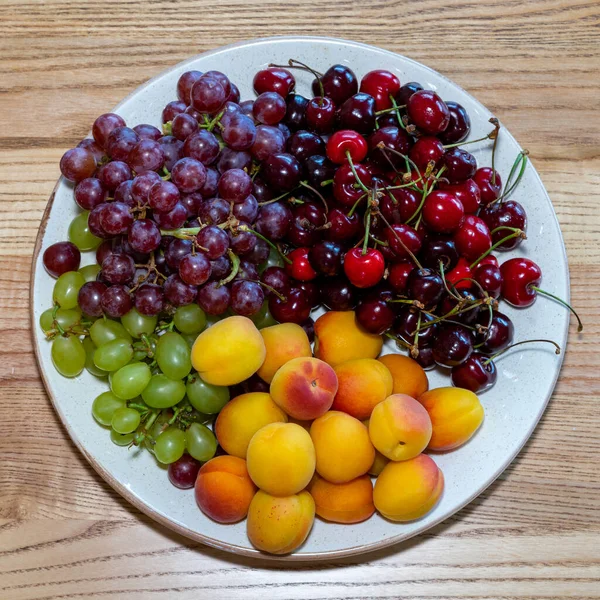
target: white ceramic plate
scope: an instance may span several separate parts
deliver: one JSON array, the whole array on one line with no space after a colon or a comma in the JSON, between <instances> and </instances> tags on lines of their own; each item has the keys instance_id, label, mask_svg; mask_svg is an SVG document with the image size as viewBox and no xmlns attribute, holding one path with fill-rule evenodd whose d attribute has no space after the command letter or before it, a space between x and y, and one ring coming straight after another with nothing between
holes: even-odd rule
<instances>
[{"instance_id":1,"label":"white ceramic plate","mask_svg":"<svg viewBox=\"0 0 600 600\"><path fill-rule=\"evenodd\" d=\"M407 539L446 519L480 494L507 467L531 435L553 391L562 361L552 349L538 345L512 352L498 361L499 378L495 387L481 396L487 414L483 426L470 442L455 452L433 456L445 475L446 487L440 503L425 518L408 524L393 524L378 516L357 525L333 525L317 519L306 544L287 560L329 559L384 547ZM34 255L32 307L35 346L41 373L50 397L71 438L105 480L140 510L183 535L234 553L258 556L246 537L245 522L222 526L205 517L195 505L193 490L181 491L169 484L166 474L147 451L128 451L111 443L108 432L96 424L90 415L93 398L106 389L106 384L85 372L73 381L61 377L52 367L49 344L37 324L41 313L50 306L54 280L43 270L41 249L66 238L68 225L77 212L71 184L61 178L48 205ZM183 71L216 69L224 72L239 86L243 99L253 98L252 79L254 73L271 62L282 64L293 57L323 71L336 62L349 65L359 78L371 69L384 68L395 72L402 82L419 81L425 87L438 91L444 99L457 101L467 109L472 119L471 139L479 138L490 130L490 112L469 94L437 72L407 58L375 47L338 39L311 37L276 37L232 45L198 56L171 68L139 88L114 109L132 126L144 122L160 125L162 107L176 96L176 81ZM528 240L513 255L531 256L541 266L544 276L543 287L568 300L569 288L567 260L559 226L549 198L534 168L530 164L514 197L524 205L529 215ZM549 337L565 347L569 318L566 310L541 296L532 308L523 312L504 305L500 308L516 322L516 340ZM505 179L520 146L504 128L499 140L496 166ZM490 164L490 143L469 147L481 164ZM295 70L298 92L309 95L311 75ZM448 375L437 371L429 372L431 388L448 384ZM83 265L94 261L93 253L87 253ZM390 345L384 352L395 351Z\"/></svg>"}]
</instances>

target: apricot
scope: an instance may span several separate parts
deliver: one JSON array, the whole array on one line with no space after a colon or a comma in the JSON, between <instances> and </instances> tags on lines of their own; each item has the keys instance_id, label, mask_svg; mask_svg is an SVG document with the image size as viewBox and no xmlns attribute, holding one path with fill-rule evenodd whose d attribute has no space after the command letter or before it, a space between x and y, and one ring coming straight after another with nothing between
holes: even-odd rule
<instances>
[{"instance_id":1,"label":"apricot","mask_svg":"<svg viewBox=\"0 0 600 600\"><path fill-rule=\"evenodd\" d=\"M369 418L374 407L388 397L392 392L393 379L391 374L385 365L374 359L354 359L336 366L335 371L338 381L338 390L333 402L332 409L345 412L360 420Z\"/></svg>"},{"instance_id":2,"label":"apricot","mask_svg":"<svg viewBox=\"0 0 600 600\"><path fill-rule=\"evenodd\" d=\"M413 458L419 454L427 447L432 435L432 424L427 412L420 403L413 398L404 394L395 394L387 398L373 409L369 423L369 434L372 442L376 449L392 461L401 461Z\"/></svg>"},{"instance_id":3,"label":"apricot","mask_svg":"<svg viewBox=\"0 0 600 600\"><path fill-rule=\"evenodd\" d=\"M318 318L315 324L315 334L314 355L318 358L333 366L355 359L364 358L376 358L381 351L383 343L381 336L369 333L358 324L354 311L328 311Z\"/></svg>"},{"instance_id":4,"label":"apricot","mask_svg":"<svg viewBox=\"0 0 600 600\"><path fill-rule=\"evenodd\" d=\"M417 398L429 389L429 383L426 373L420 365L413 359L407 356L399 354L387 354L376 359L387 367L391 374L393 379L393 386L391 394L405 394L414 398Z\"/></svg>"},{"instance_id":5,"label":"apricot","mask_svg":"<svg viewBox=\"0 0 600 600\"><path fill-rule=\"evenodd\" d=\"M375 458L368 472L371 476L378 477L383 469L388 463L389 459L382 454L376 450Z\"/></svg>"},{"instance_id":6,"label":"apricot","mask_svg":"<svg viewBox=\"0 0 600 600\"><path fill-rule=\"evenodd\" d=\"M293 418L301 420L310 420L320 417L330 409L338 388L338 382L334 369L323 361L315 358L300 357L290 360L277 371L271 382L270 393L275 403Z\"/></svg>"},{"instance_id":7,"label":"apricot","mask_svg":"<svg viewBox=\"0 0 600 600\"><path fill-rule=\"evenodd\" d=\"M234 523L245 518L256 489L248 473L245 461L236 457L223 455L211 459L202 466L198 474L195 485L195 496L198 505L203 512L212 519L220 523Z\"/></svg>"},{"instance_id":8,"label":"apricot","mask_svg":"<svg viewBox=\"0 0 600 600\"><path fill-rule=\"evenodd\" d=\"M200 376L205 382L216 385L227 386L238 384L253 375L263 363L266 355L265 343L259 331L251 320L242 316L231 316L215 323L199 335L192 346L191 355L192 365L198 372Z\"/></svg>"},{"instance_id":9,"label":"apricot","mask_svg":"<svg viewBox=\"0 0 600 600\"><path fill-rule=\"evenodd\" d=\"M438 451L446 451L454 449L467 442L474 434L483 422L484 416L484 410L476 394L466 389L451 387L444 387L431 390L421 395L418 400L428 413L432 424L432 435L427 449Z\"/></svg>"},{"instance_id":10,"label":"apricot","mask_svg":"<svg viewBox=\"0 0 600 600\"><path fill-rule=\"evenodd\" d=\"M443 474L436 464L429 456L423 454L406 461L388 463L375 482L373 497L375 508L385 517L393 521L402 522L409 521L421 518L431 510L438 501L442 493L444 485Z\"/></svg>"},{"instance_id":11,"label":"apricot","mask_svg":"<svg viewBox=\"0 0 600 600\"><path fill-rule=\"evenodd\" d=\"M330 411L313 422L310 430L310 434L314 444L316 455L316 469L319 475L333 483L344 483L352 480L366 473L372 465L375 455L375 450L370 440L368 431L364 424L357 419L345 413L337 411Z\"/></svg>"},{"instance_id":12,"label":"apricot","mask_svg":"<svg viewBox=\"0 0 600 600\"><path fill-rule=\"evenodd\" d=\"M369 475L364 475L345 483L330 483L316 474L309 487L309 491L314 498L316 514L326 520L339 523L359 523L371 517L375 510L373 502L373 486Z\"/></svg>"},{"instance_id":13,"label":"apricot","mask_svg":"<svg viewBox=\"0 0 600 600\"><path fill-rule=\"evenodd\" d=\"M301 326L293 323L282 323L259 330L262 336L265 344L266 352L265 360L256 373L266 382L271 383L273 377L279 368L292 359L300 357L312 357L312 352L309 340L307 335Z\"/></svg>"},{"instance_id":14,"label":"apricot","mask_svg":"<svg viewBox=\"0 0 600 600\"><path fill-rule=\"evenodd\" d=\"M247 525L247 535L252 544L259 550L278 555L290 553L296 549L304 542L310 531L314 522L315 510L315 504L313 498L307 491L303 491L296 495L281 497L273 496L259 489L249 506Z\"/></svg>"},{"instance_id":15,"label":"apricot","mask_svg":"<svg viewBox=\"0 0 600 600\"><path fill-rule=\"evenodd\" d=\"M227 403L220 412L215 422L214 431L220 445L228 454L245 459L249 442L256 432L266 425L277 422L287 422L287 416L273 401L268 393L260 392L252 392L238 396Z\"/></svg>"},{"instance_id":16,"label":"apricot","mask_svg":"<svg viewBox=\"0 0 600 600\"><path fill-rule=\"evenodd\" d=\"M315 471L315 449L309 433L299 425L291 423L272 423L260 429L252 438L248 446L247 455L247 467L251 478L259 488L274 496L288 496L298 493L308 485Z\"/></svg>"}]
</instances>

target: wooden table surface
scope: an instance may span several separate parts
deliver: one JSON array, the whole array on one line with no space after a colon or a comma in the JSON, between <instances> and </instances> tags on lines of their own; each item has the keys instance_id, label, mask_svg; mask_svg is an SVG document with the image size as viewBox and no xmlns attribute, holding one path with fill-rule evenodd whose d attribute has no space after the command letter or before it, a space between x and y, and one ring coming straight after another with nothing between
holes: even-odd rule
<instances>
[{"instance_id":1,"label":"wooden table surface","mask_svg":"<svg viewBox=\"0 0 600 600\"><path fill-rule=\"evenodd\" d=\"M465 0L294 2L227 0L212 2L205 0L84 2L68 0L0 0L0 596L1 600L107 598L138 600L214 598L220 599L481 598L600 598L600 409L599 348L600 238L600 6L597 0L553 0L470 2ZM31 255L40 218L59 173L59 156L86 135L96 115L107 111L139 84L186 57L238 40L277 34L335 35L395 50L439 70L475 95L495 113L529 151L553 201L565 237L572 279L572 298L586 324L584 335L576 335L573 324L564 367L549 409L523 452L499 480L466 509L426 534L397 547L360 558L310 566L277 566L227 555L174 535L137 512L96 475L68 438L42 387L32 349L28 311Z\"/></svg>"}]
</instances>

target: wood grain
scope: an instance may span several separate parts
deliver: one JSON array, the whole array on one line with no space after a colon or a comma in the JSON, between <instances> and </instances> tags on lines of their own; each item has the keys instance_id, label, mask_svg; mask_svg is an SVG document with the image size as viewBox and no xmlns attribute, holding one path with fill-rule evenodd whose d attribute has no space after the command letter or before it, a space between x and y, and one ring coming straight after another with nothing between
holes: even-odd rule
<instances>
[{"instance_id":1,"label":"wood grain","mask_svg":"<svg viewBox=\"0 0 600 600\"><path fill-rule=\"evenodd\" d=\"M229 600L277 599L440 598L600 598L599 359L600 167L600 6L596 0L555 0L472 2L465 0L295 2L226 0L216 3L205 0L82 2L1 0L0 5L0 397L0 599L5 600L108 598L143 600L208 597ZM586 324L585 334L572 333L561 377L548 411L520 457L479 499L445 523L410 542L366 557L310 566L271 565L230 556L185 540L146 519L108 487L77 452L52 410L38 376L29 335L28 301L30 260L39 221L57 177L59 156L86 134L95 116L106 111L145 80L184 58L217 46L253 37L284 34L335 35L378 45L417 59L451 77L496 113L531 155L553 201L565 237L572 276L572 298Z\"/></svg>"}]
</instances>

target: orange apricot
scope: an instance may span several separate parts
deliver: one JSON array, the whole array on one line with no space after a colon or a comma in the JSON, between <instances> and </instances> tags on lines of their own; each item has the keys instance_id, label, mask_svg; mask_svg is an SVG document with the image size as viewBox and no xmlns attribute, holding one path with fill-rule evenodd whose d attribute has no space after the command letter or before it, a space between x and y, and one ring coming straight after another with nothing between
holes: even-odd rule
<instances>
[{"instance_id":1,"label":"orange apricot","mask_svg":"<svg viewBox=\"0 0 600 600\"><path fill-rule=\"evenodd\" d=\"M260 329L265 344L266 352L265 360L256 373L266 382L270 383L278 369L290 360L299 357L312 357L312 352L309 340L307 335L300 325L292 323L283 323Z\"/></svg>"},{"instance_id":2,"label":"orange apricot","mask_svg":"<svg viewBox=\"0 0 600 600\"><path fill-rule=\"evenodd\" d=\"M414 398L417 398L429 389L429 383L426 373L420 365L413 359L407 356L399 354L387 354L376 359L383 363L389 370L393 379L393 386L391 394L405 394Z\"/></svg>"}]
</instances>

